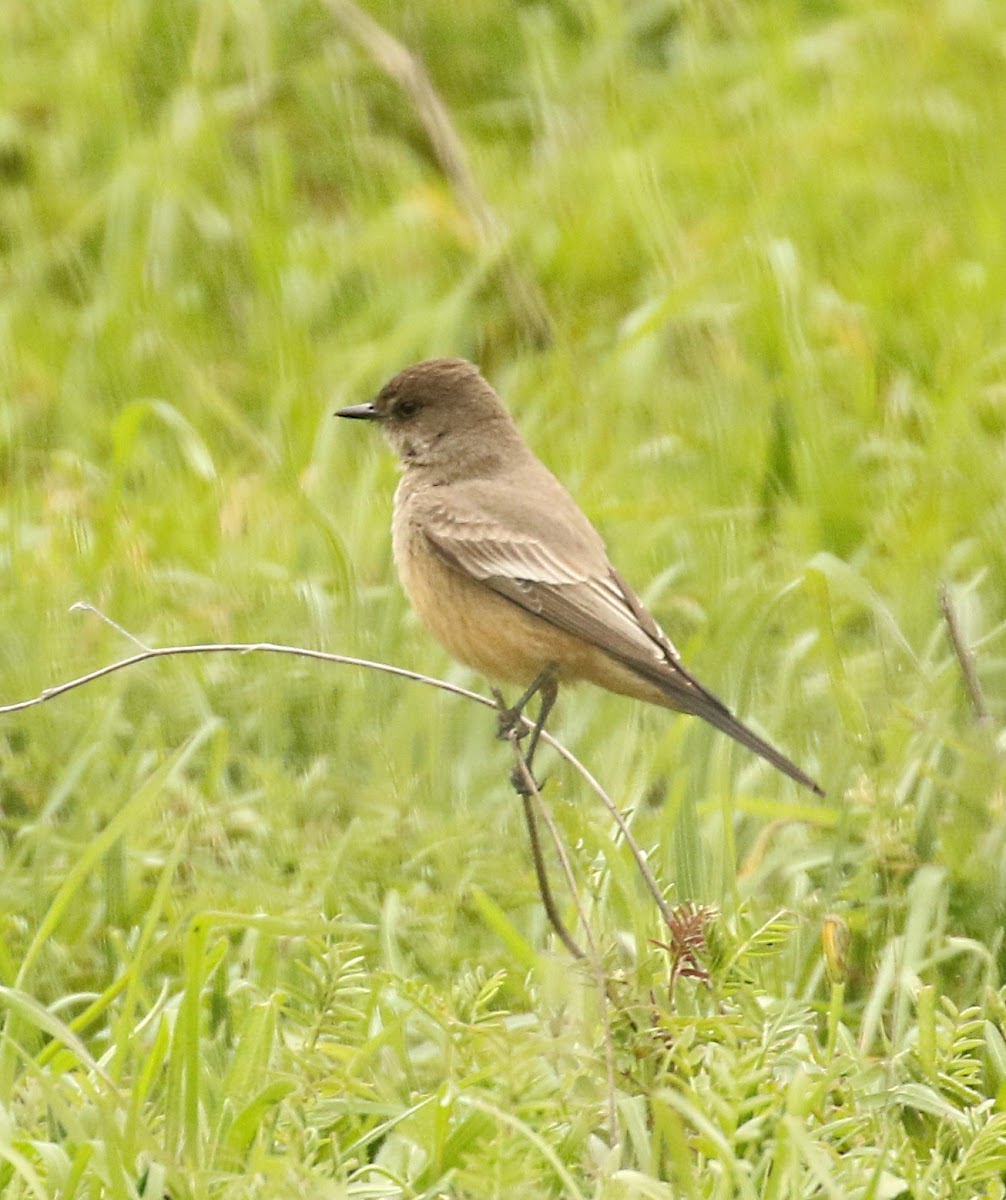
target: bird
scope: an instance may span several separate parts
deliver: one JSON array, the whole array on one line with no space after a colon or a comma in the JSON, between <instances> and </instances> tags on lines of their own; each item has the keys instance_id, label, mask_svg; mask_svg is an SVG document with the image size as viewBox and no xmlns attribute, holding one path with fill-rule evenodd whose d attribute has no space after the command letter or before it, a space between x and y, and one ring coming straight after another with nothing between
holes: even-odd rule
<instances>
[{"instance_id":1,"label":"bird","mask_svg":"<svg viewBox=\"0 0 1006 1200\"><path fill-rule=\"evenodd\" d=\"M524 762L530 767L539 736L562 684L588 682L620 694L703 719L818 795L825 793L811 776L740 720L685 667L675 646L610 561L602 538L565 487L528 446L498 394L473 363L461 358L438 358L415 363L395 373L371 401L338 409L336 416L377 424L399 459L402 474L394 495L392 526L393 557L402 586L423 624L454 658L492 680L526 687L518 702L507 710L497 692L502 734L523 725L522 711L537 693L542 706Z\"/></svg>"}]
</instances>

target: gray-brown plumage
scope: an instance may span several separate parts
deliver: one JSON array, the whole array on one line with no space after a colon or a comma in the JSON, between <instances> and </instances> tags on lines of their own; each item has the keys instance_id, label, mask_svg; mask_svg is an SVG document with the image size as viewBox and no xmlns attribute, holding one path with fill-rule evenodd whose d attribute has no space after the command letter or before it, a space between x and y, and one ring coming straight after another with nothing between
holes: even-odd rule
<instances>
[{"instance_id":1,"label":"gray-brown plumage","mask_svg":"<svg viewBox=\"0 0 1006 1200\"><path fill-rule=\"evenodd\" d=\"M455 657L489 677L528 685L549 668L557 683L585 680L622 694L698 716L757 753L799 783L823 795L813 779L743 723L685 669L674 646L610 562L600 536L563 486L528 448L496 393L469 361L440 358L408 366L385 385L372 403L342 409L339 416L377 421L401 461L404 473L394 496L393 553L402 584L422 621Z\"/></svg>"}]
</instances>

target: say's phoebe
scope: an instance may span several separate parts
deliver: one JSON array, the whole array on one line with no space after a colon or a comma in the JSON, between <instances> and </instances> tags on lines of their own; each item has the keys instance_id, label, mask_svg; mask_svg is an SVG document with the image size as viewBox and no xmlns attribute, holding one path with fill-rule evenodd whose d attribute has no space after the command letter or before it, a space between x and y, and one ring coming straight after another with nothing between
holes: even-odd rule
<instances>
[{"instance_id":1,"label":"say's phoebe","mask_svg":"<svg viewBox=\"0 0 1006 1200\"><path fill-rule=\"evenodd\" d=\"M816 781L740 721L683 666L675 647L608 559L602 539L565 488L528 448L495 391L470 362L460 359L436 359L411 365L390 379L372 402L341 409L338 416L377 422L401 461L403 474L395 493L392 529L394 560L407 595L425 625L453 656L492 679L532 685L518 706L540 691L545 719L559 683L586 680L618 693L700 717L755 752L796 781L823 796Z\"/></svg>"}]
</instances>

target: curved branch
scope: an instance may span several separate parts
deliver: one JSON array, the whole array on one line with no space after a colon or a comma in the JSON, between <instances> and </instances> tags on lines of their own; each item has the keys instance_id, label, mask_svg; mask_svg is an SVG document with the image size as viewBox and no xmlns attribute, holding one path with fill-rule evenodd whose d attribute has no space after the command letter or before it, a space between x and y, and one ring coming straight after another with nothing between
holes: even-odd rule
<instances>
[{"instance_id":1,"label":"curved branch","mask_svg":"<svg viewBox=\"0 0 1006 1200\"><path fill-rule=\"evenodd\" d=\"M492 699L455 684L390 664L302 647L263 642L259 643L218 643L149 648L66 682L44 689L39 695L26 700L0 706L0 715L24 711L125 669L153 659L184 655L229 653L243 655L258 653L286 655L377 671L432 687L495 709L496 705ZM546 731L542 731L541 738L575 770L604 804L630 849L643 879L668 925L673 919L670 909L631 830L615 803L588 769L571 751ZM521 716L528 730L533 729L533 722Z\"/></svg>"}]
</instances>

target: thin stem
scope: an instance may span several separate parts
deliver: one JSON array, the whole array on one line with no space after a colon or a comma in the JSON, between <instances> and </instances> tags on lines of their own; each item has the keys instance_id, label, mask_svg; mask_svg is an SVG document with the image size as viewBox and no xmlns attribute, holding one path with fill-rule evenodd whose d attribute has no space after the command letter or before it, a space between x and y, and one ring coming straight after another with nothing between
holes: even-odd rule
<instances>
[{"instance_id":1,"label":"thin stem","mask_svg":"<svg viewBox=\"0 0 1006 1200\"><path fill-rule=\"evenodd\" d=\"M0 715L28 710L90 683L150 660L182 655L227 653L243 655L263 653L285 655L376 671L412 681L467 699L491 708L496 708L495 700L454 684L386 663L301 647L263 642L244 643L201 644L152 648L104 666L72 680L46 688L38 695L26 700L0 706ZM540 737L575 770L604 804L628 845L643 879L666 921L672 921L672 914L641 850L620 811L593 775L575 755L546 731ZM526 728L533 729L533 722L522 716Z\"/></svg>"},{"instance_id":2,"label":"thin stem","mask_svg":"<svg viewBox=\"0 0 1006 1200\"><path fill-rule=\"evenodd\" d=\"M976 721L986 725L990 720L990 715L976 670L973 653L967 645L957 617L956 609L949 588L944 583L940 589L940 604L954 653L958 662Z\"/></svg>"},{"instance_id":3,"label":"thin stem","mask_svg":"<svg viewBox=\"0 0 1006 1200\"><path fill-rule=\"evenodd\" d=\"M477 239L494 262L504 291L525 335L537 346L545 347L552 341L551 320L543 294L533 282L521 272L509 247L509 235L478 187L465 146L452 121L447 106L437 90L421 59L351 0L323 0L326 6L348 35L359 44L381 71L393 80L407 98L426 135L433 156L463 211L472 223Z\"/></svg>"},{"instance_id":4,"label":"thin stem","mask_svg":"<svg viewBox=\"0 0 1006 1200\"><path fill-rule=\"evenodd\" d=\"M534 803L530 792L521 791L520 794L528 830L530 846L540 894L546 913L558 937L574 959L581 960L585 957L584 952L567 929L560 915L547 875L534 809ZM523 762L518 753L517 757Z\"/></svg>"},{"instance_id":5,"label":"thin stem","mask_svg":"<svg viewBox=\"0 0 1006 1200\"><path fill-rule=\"evenodd\" d=\"M608 997L608 981L598 947L577 887L571 863L558 829L548 808L544 803L532 773L520 749L516 738L512 738L516 771L519 777L520 787L514 786L521 796L533 842L539 843L533 805L537 807L550 833L571 895L574 901L590 950L589 959L600 1003L604 1037L609 1132L611 1145L616 1145L618 1137L618 1124L615 1085L615 1066ZM538 881L548 886L539 844L537 851L542 871ZM564 937L564 942L574 957L583 958L582 952L576 954ZM561 938L562 933L554 917L553 922Z\"/></svg>"},{"instance_id":6,"label":"thin stem","mask_svg":"<svg viewBox=\"0 0 1006 1200\"><path fill-rule=\"evenodd\" d=\"M649 866L645 855L641 849L625 819L615 803L585 765L579 760L563 745L546 732L542 732L542 738L577 771L606 807L627 844L645 883L659 908L666 923L671 924L673 920L673 914Z\"/></svg>"}]
</instances>

